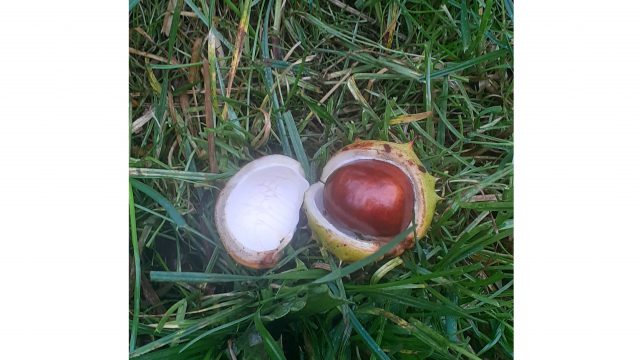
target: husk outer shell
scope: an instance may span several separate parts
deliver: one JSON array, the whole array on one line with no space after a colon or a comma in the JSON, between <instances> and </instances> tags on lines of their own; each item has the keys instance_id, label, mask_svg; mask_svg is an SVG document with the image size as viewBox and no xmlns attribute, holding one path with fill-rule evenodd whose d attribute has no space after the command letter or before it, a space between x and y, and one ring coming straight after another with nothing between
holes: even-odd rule
<instances>
[{"instance_id":1,"label":"husk outer shell","mask_svg":"<svg viewBox=\"0 0 640 360\"><path fill-rule=\"evenodd\" d=\"M414 207L416 226L416 230L386 254L386 256L398 256L405 250L414 246L416 237L420 238L425 235L431 223L434 214L436 203L440 199L435 192L435 178L429 174L423 166L412 148L412 143L398 144L390 142L370 140L357 140L352 144L346 146L333 156L324 168L321 181L325 181L331 173L341 166L350 158L370 158L390 162L402 169L410 178L414 188L416 203ZM305 197L304 206L314 237L328 250L345 262L353 262L361 259L375 252L391 239L371 240L361 240L339 231L331 225L316 218L316 212L312 211L312 196L308 196L317 184L309 189Z\"/></svg>"}]
</instances>

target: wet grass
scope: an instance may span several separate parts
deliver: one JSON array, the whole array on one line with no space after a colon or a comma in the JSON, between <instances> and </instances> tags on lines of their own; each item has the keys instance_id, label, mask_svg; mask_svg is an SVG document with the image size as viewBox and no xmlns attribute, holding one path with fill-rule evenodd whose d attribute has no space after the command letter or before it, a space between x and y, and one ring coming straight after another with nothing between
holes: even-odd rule
<instances>
[{"instance_id":1,"label":"wet grass","mask_svg":"<svg viewBox=\"0 0 640 360\"><path fill-rule=\"evenodd\" d=\"M130 3L130 107L131 245L130 356L142 359L284 359L507 359L513 357L513 7L510 0L454 1L310 1L150 0ZM212 217L216 198L225 181L249 160L271 153L288 154L302 163L309 180L315 181L321 168L336 150L358 138L403 142L415 140L414 147L425 168L438 178L437 191L441 197L431 229L415 248L399 257L347 267L314 242L303 218L282 260L270 271L254 271L236 264L221 246Z\"/></svg>"}]
</instances>

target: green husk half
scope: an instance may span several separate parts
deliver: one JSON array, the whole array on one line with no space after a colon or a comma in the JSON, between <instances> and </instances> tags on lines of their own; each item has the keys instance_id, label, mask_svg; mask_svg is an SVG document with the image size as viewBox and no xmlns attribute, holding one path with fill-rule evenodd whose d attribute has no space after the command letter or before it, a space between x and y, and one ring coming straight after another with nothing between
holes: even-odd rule
<instances>
[{"instance_id":1,"label":"green husk half","mask_svg":"<svg viewBox=\"0 0 640 360\"><path fill-rule=\"evenodd\" d=\"M411 233L400 243L389 251L385 256L398 256L405 250L414 246L416 240L425 236L433 217L437 201L440 199L435 192L435 178L429 174L423 166L412 148L412 143L398 144L384 141L368 140L357 140L353 144L346 146L330 159L323 171L320 182L311 186L305 195L304 206L313 235L326 249L345 262L352 262L357 261L373 253L391 239L383 238L361 239L355 234L333 225L323 212L322 196L323 184L332 172L350 162L365 159L374 159L388 162L400 168L410 179L414 187L415 199L414 213L416 229Z\"/></svg>"}]
</instances>

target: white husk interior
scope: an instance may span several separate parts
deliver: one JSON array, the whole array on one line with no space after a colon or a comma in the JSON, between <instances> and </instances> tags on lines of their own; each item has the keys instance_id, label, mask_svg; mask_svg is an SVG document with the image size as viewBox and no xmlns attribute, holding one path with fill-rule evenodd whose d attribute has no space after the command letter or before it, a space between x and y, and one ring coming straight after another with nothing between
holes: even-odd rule
<instances>
[{"instance_id":1,"label":"white husk interior","mask_svg":"<svg viewBox=\"0 0 640 360\"><path fill-rule=\"evenodd\" d=\"M304 193L310 185L302 176L300 166L293 159L289 162L280 158L267 161L257 162L240 177L230 193L225 205L224 212L228 231L245 249L253 251L267 251L277 249L281 244L286 245L293 235L299 220L299 210L303 201Z\"/></svg>"}]
</instances>

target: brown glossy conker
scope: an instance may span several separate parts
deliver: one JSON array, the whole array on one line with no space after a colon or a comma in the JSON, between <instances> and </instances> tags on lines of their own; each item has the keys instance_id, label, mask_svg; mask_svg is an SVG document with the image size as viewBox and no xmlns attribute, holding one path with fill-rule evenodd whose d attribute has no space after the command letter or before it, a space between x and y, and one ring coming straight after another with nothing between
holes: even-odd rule
<instances>
[{"instance_id":1,"label":"brown glossy conker","mask_svg":"<svg viewBox=\"0 0 640 360\"><path fill-rule=\"evenodd\" d=\"M334 171L326 180L323 195L324 206L330 219L337 225L363 235L379 237L389 237L397 235L407 228L413 217L413 211L415 198L413 187L409 178L400 168L384 161L369 159L354 161Z\"/></svg>"}]
</instances>

